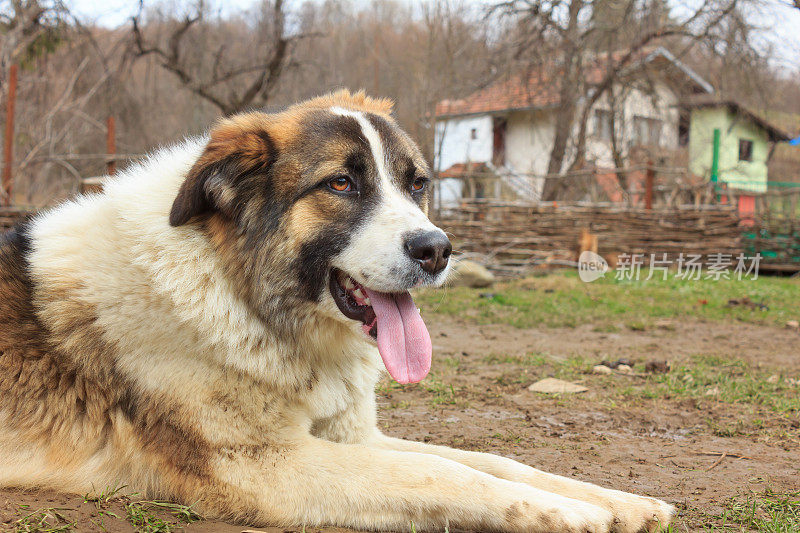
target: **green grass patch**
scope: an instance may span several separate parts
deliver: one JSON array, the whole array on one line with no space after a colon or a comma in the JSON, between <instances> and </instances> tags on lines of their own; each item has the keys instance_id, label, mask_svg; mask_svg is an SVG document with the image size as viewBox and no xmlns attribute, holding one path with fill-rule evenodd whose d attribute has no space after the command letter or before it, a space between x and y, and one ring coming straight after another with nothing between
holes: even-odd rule
<instances>
[{"instance_id":1,"label":"green grass patch","mask_svg":"<svg viewBox=\"0 0 800 533\"><path fill-rule=\"evenodd\" d=\"M746 404L763 406L779 413L800 412L800 387L787 383L785 379L771 370L754 367L741 360L702 355L695 355L685 362L677 364L669 373L649 376L643 385L630 385L621 391L622 396L655 399L686 398L702 398L734 404ZM729 430L718 428L721 437ZM778 376L777 381L769 381L770 376Z\"/></svg>"},{"instance_id":2,"label":"green grass patch","mask_svg":"<svg viewBox=\"0 0 800 533\"><path fill-rule=\"evenodd\" d=\"M441 377L432 372L422 381L415 384L402 385L390 379L381 379L376 386L376 393L391 397L393 392L406 390L410 388L417 387L424 390L429 396L429 402L431 406L452 405L458 405L462 407L468 406L468 403L461 393L462 389L444 381ZM393 402L389 407L394 408L404 406L408 407L408 402Z\"/></svg>"},{"instance_id":3,"label":"green grass patch","mask_svg":"<svg viewBox=\"0 0 800 533\"><path fill-rule=\"evenodd\" d=\"M607 399L616 405L618 401L665 399L698 399L735 404L763 407L780 414L800 413L800 386L781 374L781 369L750 365L741 359L699 354L693 355L682 361L675 362L669 373L645 375L642 363L634 367L636 377L592 375L591 370L598 361L577 355L561 359L538 353L526 355L507 355L491 354L481 359L485 363L501 366L510 365L507 372L498 374L494 381L502 385L526 383L532 379L528 373L520 373L518 366L535 368L535 375L543 377L551 376L568 381L587 379L610 387L611 396ZM710 428L721 437L742 434L742 427L717 425L709 420ZM429 387L429 392L442 391L440 384ZM748 422L751 428L758 425L758 420Z\"/></svg>"},{"instance_id":4,"label":"green grass patch","mask_svg":"<svg viewBox=\"0 0 800 533\"><path fill-rule=\"evenodd\" d=\"M420 386L426 389L431 396L430 401L433 406L443 405L456 405L459 399L457 390L453 385L444 382L434 375L430 375L429 377L420 383Z\"/></svg>"},{"instance_id":5,"label":"green grass patch","mask_svg":"<svg viewBox=\"0 0 800 533\"><path fill-rule=\"evenodd\" d=\"M582 282L574 271L558 271L545 276L499 283L491 289L472 289L461 287L420 291L416 298L425 313L458 316L481 324L505 323L522 328L539 327L573 327L583 324L592 324L596 331L616 332L620 323L635 331L647 330L655 319L736 321L783 326L787 320L797 319L800 315L797 304L800 299L800 279L761 276L755 280L684 280L678 279L616 280L611 275L591 283ZM729 306L728 301L746 298L757 304L764 304L767 309L747 305Z\"/></svg>"},{"instance_id":6,"label":"green grass patch","mask_svg":"<svg viewBox=\"0 0 800 533\"><path fill-rule=\"evenodd\" d=\"M19 508L20 512L23 516L11 525L13 533L58 533L71 531L76 525L69 520L61 513L67 509L53 508L44 508L35 510L31 510L29 506L22 504Z\"/></svg>"},{"instance_id":7,"label":"green grass patch","mask_svg":"<svg viewBox=\"0 0 800 533\"><path fill-rule=\"evenodd\" d=\"M785 493L780 493L767 489L763 492L749 495L745 498L733 498L727 501L724 512L714 518L722 523L719 527L710 527L709 531L719 532L750 531L755 531L771 533L795 533L800 531L800 491Z\"/></svg>"},{"instance_id":8,"label":"green grass patch","mask_svg":"<svg viewBox=\"0 0 800 533\"><path fill-rule=\"evenodd\" d=\"M126 519L139 531L145 533L171 533L184 525L202 518L188 506L162 501L137 501L125 503ZM161 518L166 514L173 519Z\"/></svg>"},{"instance_id":9,"label":"green grass patch","mask_svg":"<svg viewBox=\"0 0 800 533\"><path fill-rule=\"evenodd\" d=\"M524 366L535 366L537 367L546 365L550 359L547 355L538 353L523 355L512 355L490 354L482 359L485 363L494 365L497 364L512 364Z\"/></svg>"}]
</instances>

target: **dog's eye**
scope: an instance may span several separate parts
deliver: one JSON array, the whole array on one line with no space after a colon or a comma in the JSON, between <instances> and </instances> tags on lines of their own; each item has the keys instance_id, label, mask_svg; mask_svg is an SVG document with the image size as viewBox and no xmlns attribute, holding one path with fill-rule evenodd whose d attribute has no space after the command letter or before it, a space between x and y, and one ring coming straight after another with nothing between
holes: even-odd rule
<instances>
[{"instance_id":1,"label":"dog's eye","mask_svg":"<svg viewBox=\"0 0 800 533\"><path fill-rule=\"evenodd\" d=\"M346 176L338 176L331 179L327 182L329 188L337 192L351 192L354 188L353 184L350 178Z\"/></svg>"},{"instance_id":2,"label":"dog's eye","mask_svg":"<svg viewBox=\"0 0 800 533\"><path fill-rule=\"evenodd\" d=\"M418 192L422 191L425 187L427 183L427 179L422 177L420 177L415 179L411 186L411 190L414 192Z\"/></svg>"}]
</instances>

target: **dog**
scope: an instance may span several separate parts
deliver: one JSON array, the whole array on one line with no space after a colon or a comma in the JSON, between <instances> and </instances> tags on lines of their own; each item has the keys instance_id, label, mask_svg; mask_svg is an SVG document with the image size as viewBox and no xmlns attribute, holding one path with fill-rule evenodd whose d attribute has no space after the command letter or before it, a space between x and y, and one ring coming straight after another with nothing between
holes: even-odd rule
<instances>
[{"instance_id":1,"label":"dog","mask_svg":"<svg viewBox=\"0 0 800 533\"><path fill-rule=\"evenodd\" d=\"M145 496L193 504L201 515L256 525L330 525L372 530L443 530L447 527L483 531L637 532L667 525L674 510L664 502L545 473L507 458L387 437L377 429L374 389L384 367L398 383L419 382L430 371L431 339L408 289L441 285L449 273L451 242L427 217L432 173L417 146L392 118L392 102L342 90L272 113L250 112L221 120L208 135L161 151L109 181L101 193L78 197L15 227L2 238L0 256L0 487L49 488L79 494L118 483Z\"/></svg>"}]
</instances>

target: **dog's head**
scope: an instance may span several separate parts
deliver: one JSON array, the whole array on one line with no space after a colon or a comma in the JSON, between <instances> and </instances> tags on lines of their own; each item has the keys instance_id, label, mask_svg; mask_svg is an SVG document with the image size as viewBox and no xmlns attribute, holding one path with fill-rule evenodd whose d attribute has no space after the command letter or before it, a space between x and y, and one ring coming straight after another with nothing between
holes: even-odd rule
<instances>
[{"instance_id":1,"label":"dog's head","mask_svg":"<svg viewBox=\"0 0 800 533\"><path fill-rule=\"evenodd\" d=\"M207 231L226 262L229 276L237 281L241 296L272 326L291 330L302 326L320 313L337 320L365 339L374 338L389 373L400 382L420 381L430 368L431 340L408 290L415 287L440 285L447 275L451 246L445 234L427 219L427 206L430 195L430 170L416 145L390 116L392 103L342 91L293 106L279 114L249 113L225 119L212 130L208 144L181 187L169 217L173 227L195 222Z\"/></svg>"}]
</instances>

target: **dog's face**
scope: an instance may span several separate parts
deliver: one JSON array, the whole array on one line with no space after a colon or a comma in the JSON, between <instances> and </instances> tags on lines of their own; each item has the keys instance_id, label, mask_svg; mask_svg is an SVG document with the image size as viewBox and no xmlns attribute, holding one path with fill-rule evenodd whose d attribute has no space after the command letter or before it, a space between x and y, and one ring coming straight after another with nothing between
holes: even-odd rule
<instances>
[{"instance_id":1,"label":"dog's face","mask_svg":"<svg viewBox=\"0 0 800 533\"><path fill-rule=\"evenodd\" d=\"M408 292L410 288L442 284L447 274L451 246L445 234L427 219L427 205L430 194L430 170L417 147L389 115L391 103L342 92L301 103L279 114L251 113L226 119L213 130L207 147L187 177L173 205L169 223L176 227L194 220L204 227L225 259L230 277L237 281L241 293L269 324L289 330L304 326L302 319L321 313L338 320L366 338L375 338L389 373L400 382L420 381L429 371L431 351L430 337Z\"/></svg>"}]
</instances>

